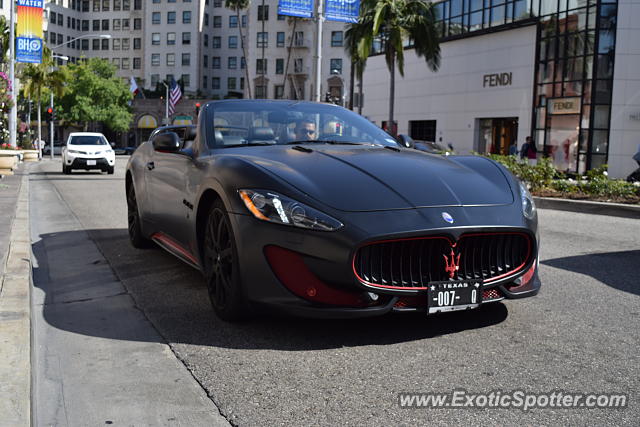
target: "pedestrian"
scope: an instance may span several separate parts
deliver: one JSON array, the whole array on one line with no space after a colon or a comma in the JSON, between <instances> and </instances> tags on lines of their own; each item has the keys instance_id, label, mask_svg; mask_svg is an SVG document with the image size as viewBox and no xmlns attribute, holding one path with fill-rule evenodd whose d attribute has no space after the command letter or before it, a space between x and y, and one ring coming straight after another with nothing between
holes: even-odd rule
<instances>
[{"instance_id":1,"label":"pedestrian","mask_svg":"<svg viewBox=\"0 0 640 427\"><path fill-rule=\"evenodd\" d=\"M640 167L640 145L639 143L636 154L633 157L634 161L635 160L639 167Z\"/></svg>"},{"instance_id":2,"label":"pedestrian","mask_svg":"<svg viewBox=\"0 0 640 427\"><path fill-rule=\"evenodd\" d=\"M518 153L517 144L513 143L515 144L511 144L509 148L509 155L512 156L517 156Z\"/></svg>"},{"instance_id":3,"label":"pedestrian","mask_svg":"<svg viewBox=\"0 0 640 427\"><path fill-rule=\"evenodd\" d=\"M520 152L521 159L526 159L531 165L535 165L536 161L537 154L536 152L535 145L532 141L530 136L527 136L525 142L522 146Z\"/></svg>"}]
</instances>

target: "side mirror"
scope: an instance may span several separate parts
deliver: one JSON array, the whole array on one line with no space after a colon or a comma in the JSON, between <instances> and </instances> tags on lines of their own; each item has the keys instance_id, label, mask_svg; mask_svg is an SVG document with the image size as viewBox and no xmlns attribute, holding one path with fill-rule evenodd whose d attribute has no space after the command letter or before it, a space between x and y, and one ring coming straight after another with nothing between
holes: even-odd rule
<instances>
[{"instance_id":1,"label":"side mirror","mask_svg":"<svg viewBox=\"0 0 640 427\"><path fill-rule=\"evenodd\" d=\"M108 143L110 144L111 148L115 148L115 145L117 145L113 142Z\"/></svg>"},{"instance_id":2,"label":"side mirror","mask_svg":"<svg viewBox=\"0 0 640 427\"><path fill-rule=\"evenodd\" d=\"M415 149L415 142L412 138L407 135L403 134L399 134L397 138L398 143L404 147L409 148L411 148Z\"/></svg>"},{"instance_id":3,"label":"side mirror","mask_svg":"<svg viewBox=\"0 0 640 427\"><path fill-rule=\"evenodd\" d=\"M156 151L169 152L175 152L180 150L181 144L179 136L174 132L168 132L156 136L153 141L153 146Z\"/></svg>"}]
</instances>

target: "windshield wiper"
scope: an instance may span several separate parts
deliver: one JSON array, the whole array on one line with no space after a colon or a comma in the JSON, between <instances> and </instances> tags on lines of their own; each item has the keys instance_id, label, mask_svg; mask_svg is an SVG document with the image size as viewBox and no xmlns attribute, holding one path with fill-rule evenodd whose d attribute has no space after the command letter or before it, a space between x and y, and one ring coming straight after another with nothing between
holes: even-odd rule
<instances>
[{"instance_id":1,"label":"windshield wiper","mask_svg":"<svg viewBox=\"0 0 640 427\"><path fill-rule=\"evenodd\" d=\"M323 143L335 145L362 145L362 143L344 141L330 140L325 140L313 139L311 140L300 140L287 142L287 143L283 145L294 145L314 143Z\"/></svg>"}]
</instances>

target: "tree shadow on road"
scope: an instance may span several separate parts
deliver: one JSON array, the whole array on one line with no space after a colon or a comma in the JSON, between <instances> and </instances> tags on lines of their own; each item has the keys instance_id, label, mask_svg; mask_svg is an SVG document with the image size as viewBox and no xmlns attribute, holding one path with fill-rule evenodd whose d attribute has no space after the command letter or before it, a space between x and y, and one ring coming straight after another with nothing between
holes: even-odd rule
<instances>
[{"instance_id":1,"label":"tree shadow on road","mask_svg":"<svg viewBox=\"0 0 640 427\"><path fill-rule=\"evenodd\" d=\"M374 318L343 320L306 319L258 315L244 322L232 324L220 320L214 315L209 302L205 284L200 273L160 249L136 250L130 246L126 229L105 229L44 234L34 239L33 251L37 265L34 269L34 285L44 292L43 318L52 326L75 333L112 339L180 343L235 349L266 349L296 351L372 345L383 345L424 339L498 325L508 317L507 307L501 303L492 303L472 311L442 314L428 317L424 313L394 314ZM157 332L148 333L147 321L151 321Z\"/></svg>"},{"instance_id":2,"label":"tree shadow on road","mask_svg":"<svg viewBox=\"0 0 640 427\"><path fill-rule=\"evenodd\" d=\"M640 283L638 280L638 274L640 271L640 250L589 254L559 258L541 261L542 264L561 269L577 273L589 275L602 283L619 290L637 295L640 295Z\"/></svg>"}]
</instances>

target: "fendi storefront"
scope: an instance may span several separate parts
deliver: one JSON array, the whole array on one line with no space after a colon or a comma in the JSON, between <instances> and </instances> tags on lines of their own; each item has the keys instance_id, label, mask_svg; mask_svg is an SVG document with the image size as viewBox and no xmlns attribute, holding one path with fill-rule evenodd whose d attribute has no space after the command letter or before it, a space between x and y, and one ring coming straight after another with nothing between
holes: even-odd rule
<instances>
[{"instance_id":1,"label":"fendi storefront","mask_svg":"<svg viewBox=\"0 0 640 427\"><path fill-rule=\"evenodd\" d=\"M415 123L430 123L430 134L441 144L451 143L458 152L465 153L473 151L508 154L521 145L527 136L533 137L539 154L550 156L558 170L580 173L608 162L611 175L621 177L636 169L632 157L640 141L640 120L635 120L640 110L640 8L637 2L618 2L614 0L446 0L435 4L441 35L442 62L437 73L428 72L424 59L416 57L410 47L405 54L405 78L396 77L396 117L399 133L411 133ZM369 57L364 79L365 105L362 113L378 124L388 118L388 71L382 54Z\"/></svg>"}]
</instances>

